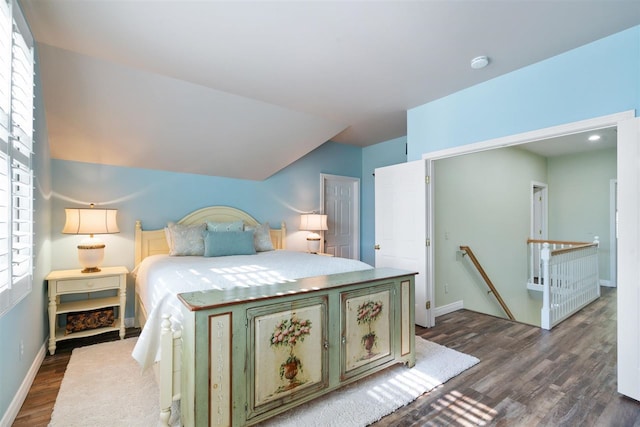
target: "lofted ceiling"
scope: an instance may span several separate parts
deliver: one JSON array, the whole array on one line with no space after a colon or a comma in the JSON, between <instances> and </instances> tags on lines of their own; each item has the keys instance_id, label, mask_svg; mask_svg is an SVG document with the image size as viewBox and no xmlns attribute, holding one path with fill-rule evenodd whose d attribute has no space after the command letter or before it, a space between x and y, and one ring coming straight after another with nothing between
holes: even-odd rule
<instances>
[{"instance_id":1,"label":"lofted ceiling","mask_svg":"<svg viewBox=\"0 0 640 427\"><path fill-rule=\"evenodd\" d=\"M406 135L406 110L640 24L640 2L615 0L551 1L524 0L502 1L316 1L20 0L37 44L51 157L67 160L257 180L265 179L329 140L363 147ZM479 70L470 69L470 60L477 55L489 55L489 66Z\"/></svg>"}]
</instances>

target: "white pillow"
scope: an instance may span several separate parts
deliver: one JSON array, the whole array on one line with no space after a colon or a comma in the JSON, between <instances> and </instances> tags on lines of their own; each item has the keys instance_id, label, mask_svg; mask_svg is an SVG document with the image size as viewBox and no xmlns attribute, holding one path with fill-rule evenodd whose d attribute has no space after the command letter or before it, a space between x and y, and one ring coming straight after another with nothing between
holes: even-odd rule
<instances>
[{"instance_id":1,"label":"white pillow","mask_svg":"<svg viewBox=\"0 0 640 427\"><path fill-rule=\"evenodd\" d=\"M204 244L204 234L206 230L206 224L188 225L169 223L165 230L165 234L169 248L169 255L174 256L203 256L205 251Z\"/></svg>"},{"instance_id":2,"label":"white pillow","mask_svg":"<svg viewBox=\"0 0 640 427\"><path fill-rule=\"evenodd\" d=\"M239 220L231 222L214 222L208 221L206 225L207 227L207 231L216 232L240 231L244 231L244 224L242 220Z\"/></svg>"},{"instance_id":3,"label":"white pillow","mask_svg":"<svg viewBox=\"0 0 640 427\"><path fill-rule=\"evenodd\" d=\"M269 222L265 222L256 226L245 226L244 230L255 230L254 237L254 245L257 252L271 251L274 250L273 244L271 239Z\"/></svg>"}]
</instances>

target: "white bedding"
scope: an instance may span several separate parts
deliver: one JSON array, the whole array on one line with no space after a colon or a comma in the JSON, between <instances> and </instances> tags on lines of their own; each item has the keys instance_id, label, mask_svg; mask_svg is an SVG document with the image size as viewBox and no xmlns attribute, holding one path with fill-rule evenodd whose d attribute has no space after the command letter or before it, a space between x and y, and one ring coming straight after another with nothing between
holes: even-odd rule
<instances>
[{"instance_id":1,"label":"white bedding","mask_svg":"<svg viewBox=\"0 0 640 427\"><path fill-rule=\"evenodd\" d=\"M170 314L174 328L179 328L182 320L179 300L174 296L180 293L211 289L229 289L235 287L267 286L286 282L301 278L361 270L372 269L370 265L356 260L329 257L293 251L277 250L276 251L260 252L255 255L242 255L218 257L201 257L195 256L173 257L166 255L156 255L145 258L135 271L136 281L136 291L146 307L148 318L134 349L132 355L145 370L161 357L159 351L160 323L162 314Z\"/></svg>"}]
</instances>

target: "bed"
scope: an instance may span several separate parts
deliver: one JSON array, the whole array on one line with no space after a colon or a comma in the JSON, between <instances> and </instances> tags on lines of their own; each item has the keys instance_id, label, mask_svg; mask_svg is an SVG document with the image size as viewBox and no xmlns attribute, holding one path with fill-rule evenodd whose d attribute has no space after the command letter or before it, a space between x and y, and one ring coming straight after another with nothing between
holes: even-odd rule
<instances>
[{"instance_id":1,"label":"bed","mask_svg":"<svg viewBox=\"0 0 640 427\"><path fill-rule=\"evenodd\" d=\"M229 207L215 206L201 209L160 230L144 230L140 221L135 224L136 321L143 329L132 356L145 368L155 367L160 390L161 423L168 426L173 402L180 401L181 425L251 425L396 363L414 364L414 272L390 269L375 269L361 262L285 250L286 227L283 222L278 229L272 229L245 212ZM176 248L176 235L166 230L198 229L206 223L204 230L205 255L184 253L179 256L167 255ZM254 250L254 254L248 248L249 234Z\"/></svg>"}]
</instances>

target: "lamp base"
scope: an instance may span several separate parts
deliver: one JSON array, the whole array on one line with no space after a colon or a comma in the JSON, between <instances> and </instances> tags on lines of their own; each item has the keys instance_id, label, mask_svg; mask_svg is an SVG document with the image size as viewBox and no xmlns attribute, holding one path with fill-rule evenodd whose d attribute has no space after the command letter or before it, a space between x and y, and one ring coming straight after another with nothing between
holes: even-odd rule
<instances>
[{"instance_id":1,"label":"lamp base","mask_svg":"<svg viewBox=\"0 0 640 427\"><path fill-rule=\"evenodd\" d=\"M101 271L99 267L104 259L104 251L105 245L100 239L93 237L82 240L78 246L78 259L82 268L81 273L92 273Z\"/></svg>"},{"instance_id":2,"label":"lamp base","mask_svg":"<svg viewBox=\"0 0 640 427\"><path fill-rule=\"evenodd\" d=\"M315 233L310 233L307 237L307 247L309 252L313 254L315 254L319 252L320 248L320 241L321 239L319 234Z\"/></svg>"}]
</instances>

